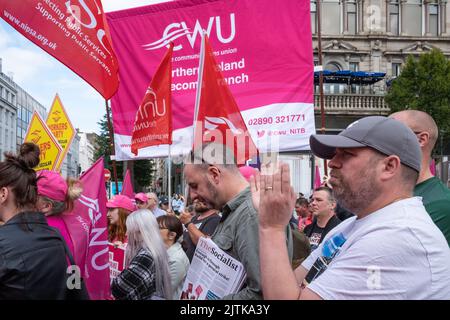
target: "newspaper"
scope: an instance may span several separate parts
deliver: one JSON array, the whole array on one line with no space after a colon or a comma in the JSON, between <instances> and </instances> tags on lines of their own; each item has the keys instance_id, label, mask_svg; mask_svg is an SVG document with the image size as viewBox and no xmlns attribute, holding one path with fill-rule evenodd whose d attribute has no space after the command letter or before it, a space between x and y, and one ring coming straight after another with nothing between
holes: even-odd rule
<instances>
[{"instance_id":1,"label":"newspaper","mask_svg":"<svg viewBox=\"0 0 450 320\"><path fill-rule=\"evenodd\" d=\"M242 264L238 261L219 248L211 239L202 237L197 244L196 250L185 280L180 298L192 300L215 300L220 299L229 294L238 292L242 286L247 274Z\"/></svg>"}]
</instances>

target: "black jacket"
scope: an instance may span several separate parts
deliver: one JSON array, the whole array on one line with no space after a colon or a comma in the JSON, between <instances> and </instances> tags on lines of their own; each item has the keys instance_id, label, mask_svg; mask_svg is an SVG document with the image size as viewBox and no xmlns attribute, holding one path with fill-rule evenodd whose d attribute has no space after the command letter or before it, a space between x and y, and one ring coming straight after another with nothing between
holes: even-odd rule
<instances>
[{"instance_id":1,"label":"black jacket","mask_svg":"<svg viewBox=\"0 0 450 320\"><path fill-rule=\"evenodd\" d=\"M67 275L66 271L68 266L63 241L58 232L47 224L45 217L42 213L34 212L23 212L12 218L4 225L0 227L0 299L67 299Z\"/></svg>"},{"instance_id":2,"label":"black jacket","mask_svg":"<svg viewBox=\"0 0 450 320\"><path fill-rule=\"evenodd\" d=\"M340 223L342 221L335 215L333 215L329 220L323 230L319 244L322 243L323 240L328 233L330 231ZM305 227L304 231L305 235L309 238L311 237L313 231L317 225L317 221L315 218L312 223L309 225Z\"/></svg>"}]
</instances>

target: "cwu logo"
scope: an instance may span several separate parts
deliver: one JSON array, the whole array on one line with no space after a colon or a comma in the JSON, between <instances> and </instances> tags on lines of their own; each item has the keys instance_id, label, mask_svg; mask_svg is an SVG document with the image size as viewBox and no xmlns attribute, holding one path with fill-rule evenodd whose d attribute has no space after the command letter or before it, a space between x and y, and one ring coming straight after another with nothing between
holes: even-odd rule
<instances>
[{"instance_id":1,"label":"cwu logo","mask_svg":"<svg viewBox=\"0 0 450 320\"><path fill-rule=\"evenodd\" d=\"M156 50L169 45L169 43L181 37L186 37L192 49L193 48L197 39L201 39L201 34L202 30L205 30L209 38L214 28L218 40L224 44L230 43L235 37L236 33L235 14L231 13L229 16L230 23L229 24L229 34L224 36L224 29L222 25L222 21L220 16L209 17L207 28L204 28L197 19L192 32L185 21L179 23L175 22L170 24L164 29L163 36L156 41L143 45L145 50ZM183 45L176 45L173 50L176 51L183 49Z\"/></svg>"}]
</instances>

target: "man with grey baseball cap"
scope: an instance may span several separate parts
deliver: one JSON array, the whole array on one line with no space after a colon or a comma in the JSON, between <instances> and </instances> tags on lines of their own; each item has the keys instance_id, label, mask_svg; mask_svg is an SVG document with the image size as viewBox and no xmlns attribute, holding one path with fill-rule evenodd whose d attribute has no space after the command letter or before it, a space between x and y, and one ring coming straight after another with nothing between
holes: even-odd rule
<instances>
[{"instance_id":1,"label":"man with grey baseball cap","mask_svg":"<svg viewBox=\"0 0 450 320\"><path fill-rule=\"evenodd\" d=\"M426 212L421 200L412 196L420 169L421 153L415 133L399 121L380 116L360 118L337 136L325 135L311 135L310 140L311 149L316 156L329 159L330 175L329 183L333 186L333 194L341 205L355 214L330 231L320 246L292 273L286 251L282 228L289 220L296 194L290 184L289 166L282 164L276 174L268 176L257 175L251 182L254 204L259 206L260 259L263 291L265 299L450 299L450 250L444 237Z\"/></svg>"},{"instance_id":2,"label":"man with grey baseball cap","mask_svg":"<svg viewBox=\"0 0 450 320\"><path fill-rule=\"evenodd\" d=\"M338 135L311 135L310 142L311 149L316 156L326 159L330 159L336 155L336 148L353 148L370 147L383 154L388 155L397 155L400 159L401 163L420 173L421 157L421 151L415 135L411 129L401 123L390 118L379 116L373 116L360 119L352 123L342 132Z\"/></svg>"}]
</instances>

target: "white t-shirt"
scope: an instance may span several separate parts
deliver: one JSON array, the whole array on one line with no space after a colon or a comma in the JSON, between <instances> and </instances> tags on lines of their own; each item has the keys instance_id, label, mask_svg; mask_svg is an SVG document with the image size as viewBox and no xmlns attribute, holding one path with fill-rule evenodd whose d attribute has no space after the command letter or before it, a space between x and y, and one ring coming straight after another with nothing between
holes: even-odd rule
<instances>
[{"instance_id":1,"label":"white t-shirt","mask_svg":"<svg viewBox=\"0 0 450 320\"><path fill-rule=\"evenodd\" d=\"M349 218L330 231L322 243L302 264L309 272L306 279L312 280L307 287L324 299L450 299L450 249L441 231L435 226L423 205L420 197L415 197L393 203L361 219ZM317 276L317 269L326 269ZM316 274L315 280L310 276Z\"/></svg>"}]
</instances>

